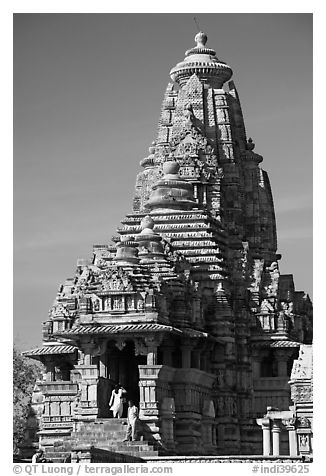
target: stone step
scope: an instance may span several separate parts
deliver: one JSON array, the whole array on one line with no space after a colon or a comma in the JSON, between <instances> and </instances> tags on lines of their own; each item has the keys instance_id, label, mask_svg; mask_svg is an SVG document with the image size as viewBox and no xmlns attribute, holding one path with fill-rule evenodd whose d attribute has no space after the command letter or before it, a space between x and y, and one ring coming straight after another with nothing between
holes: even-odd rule
<instances>
[{"instance_id":1,"label":"stone step","mask_svg":"<svg viewBox=\"0 0 326 476\"><path fill-rule=\"evenodd\" d=\"M109 425L114 425L112 426L118 425L122 425L127 424L127 419L108 419L104 420L97 420L91 423L92 424L96 426ZM90 425L90 423L84 423L85 427L86 426Z\"/></svg>"},{"instance_id":2,"label":"stone step","mask_svg":"<svg viewBox=\"0 0 326 476\"><path fill-rule=\"evenodd\" d=\"M127 422L127 418L97 418L94 423L99 423L116 422ZM84 424L88 424L90 423L86 423Z\"/></svg>"},{"instance_id":3,"label":"stone step","mask_svg":"<svg viewBox=\"0 0 326 476\"><path fill-rule=\"evenodd\" d=\"M83 422L80 426L78 431L73 432L69 438L63 441L61 445L56 446L52 451L48 452L48 458L57 462L63 462L73 449L89 445L99 449L122 454L139 458L143 455L147 457L158 456L158 452L153 445L145 440L140 440L132 442L123 442L126 436L127 424L127 419L99 419L94 422Z\"/></svg>"},{"instance_id":4,"label":"stone step","mask_svg":"<svg viewBox=\"0 0 326 476\"><path fill-rule=\"evenodd\" d=\"M120 426L116 428L109 427L105 427L101 426L102 427L94 427L87 429L81 429L75 433L81 433L86 434L90 432L107 432L126 431L127 426Z\"/></svg>"},{"instance_id":5,"label":"stone step","mask_svg":"<svg viewBox=\"0 0 326 476\"><path fill-rule=\"evenodd\" d=\"M61 458L65 459L66 457L70 455L71 452L69 451L64 451L66 452L60 451L61 452L54 451L50 451L52 452L47 452L45 453L45 457L46 459Z\"/></svg>"},{"instance_id":6,"label":"stone step","mask_svg":"<svg viewBox=\"0 0 326 476\"><path fill-rule=\"evenodd\" d=\"M112 447L108 445L96 445L96 448L106 451L110 452L114 452L122 454L129 456L137 457L137 458L158 456L158 452L151 447L150 446L145 448L135 446L129 445L131 446ZM65 461L65 459L72 453L69 451L48 451L45 456L46 458L54 463L61 463Z\"/></svg>"},{"instance_id":7,"label":"stone step","mask_svg":"<svg viewBox=\"0 0 326 476\"><path fill-rule=\"evenodd\" d=\"M88 445L89 444L93 446L100 447L98 446L109 448L116 451L122 450L126 450L145 451L153 449L153 447L149 445L140 444L138 445L128 445L122 442L119 442L115 444L111 442L103 441L99 440L96 440L92 441L88 441ZM72 447L77 447L83 444L85 442L81 440L77 441L75 445L72 445Z\"/></svg>"},{"instance_id":8,"label":"stone step","mask_svg":"<svg viewBox=\"0 0 326 476\"><path fill-rule=\"evenodd\" d=\"M142 453L131 451L126 451L122 452L118 452L118 453L123 454L130 456L134 456L138 458L147 457L158 456L158 452L156 451L150 451ZM98 449L106 450L111 451L106 448L102 448L98 447Z\"/></svg>"},{"instance_id":9,"label":"stone step","mask_svg":"<svg viewBox=\"0 0 326 476\"><path fill-rule=\"evenodd\" d=\"M97 437L97 436L101 437L105 437L115 439L120 438L124 438L126 434L126 431L117 432L96 432L80 433L76 433L71 436L73 437L84 438L86 439L90 437Z\"/></svg>"},{"instance_id":10,"label":"stone step","mask_svg":"<svg viewBox=\"0 0 326 476\"><path fill-rule=\"evenodd\" d=\"M114 427L108 426L104 426L100 425L102 426L85 429L81 429L77 432L86 434L90 431L95 432L99 432L103 431L107 432L126 431L127 425L123 426Z\"/></svg>"},{"instance_id":11,"label":"stone step","mask_svg":"<svg viewBox=\"0 0 326 476\"><path fill-rule=\"evenodd\" d=\"M107 433L126 432L127 426L123 426L125 427L113 428L102 428L104 427L96 428L91 428L88 430L82 430L74 432L71 433L74 434L81 434L86 435L92 433Z\"/></svg>"},{"instance_id":12,"label":"stone step","mask_svg":"<svg viewBox=\"0 0 326 476\"><path fill-rule=\"evenodd\" d=\"M122 434L124 435L89 435L86 437L87 436L80 435L77 437L75 437L79 440L88 441L91 439L93 440L95 439L99 439L105 441L109 441L116 442L123 441L125 438L126 434Z\"/></svg>"},{"instance_id":13,"label":"stone step","mask_svg":"<svg viewBox=\"0 0 326 476\"><path fill-rule=\"evenodd\" d=\"M84 426L80 426L81 429L87 429L90 427L95 427L97 428L102 427L108 428L106 427L115 428L122 427L127 425L127 422L105 422L103 423L95 423L92 425Z\"/></svg>"}]
</instances>

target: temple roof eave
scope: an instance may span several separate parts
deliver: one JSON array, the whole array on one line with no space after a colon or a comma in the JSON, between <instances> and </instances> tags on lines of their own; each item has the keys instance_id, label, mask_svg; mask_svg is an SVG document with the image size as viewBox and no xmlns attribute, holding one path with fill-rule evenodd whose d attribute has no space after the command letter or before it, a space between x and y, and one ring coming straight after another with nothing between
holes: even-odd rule
<instances>
[{"instance_id":1,"label":"temple roof eave","mask_svg":"<svg viewBox=\"0 0 326 476\"><path fill-rule=\"evenodd\" d=\"M182 332L179 329L169 326L163 324L153 323L136 323L134 324L108 324L86 325L79 325L71 329L63 331L59 331L53 334L55 336L63 336L67 337L88 335L96 335L107 336L120 334L131 334L147 332L167 332L176 334L180 334Z\"/></svg>"},{"instance_id":2,"label":"temple roof eave","mask_svg":"<svg viewBox=\"0 0 326 476\"><path fill-rule=\"evenodd\" d=\"M196 329L188 328L181 329L163 324L153 323L135 323L133 324L121 324L79 325L72 329L54 333L53 335L57 337L68 338L73 339L80 338L83 336L99 336L103 337L118 336L128 336L143 337L147 333L167 333L182 337L208 339L218 342L224 342L213 336L208 333Z\"/></svg>"},{"instance_id":3,"label":"temple roof eave","mask_svg":"<svg viewBox=\"0 0 326 476\"><path fill-rule=\"evenodd\" d=\"M301 343L299 342L286 339L264 339L266 340L252 341L252 346L255 347L276 348L296 348L300 347Z\"/></svg>"},{"instance_id":4,"label":"temple roof eave","mask_svg":"<svg viewBox=\"0 0 326 476\"><path fill-rule=\"evenodd\" d=\"M44 345L40 347L25 351L22 352L22 355L26 357L32 358L36 360L41 360L42 356L53 355L51 356L60 355L72 355L77 352L78 348L73 345L62 343L50 343Z\"/></svg>"}]
</instances>

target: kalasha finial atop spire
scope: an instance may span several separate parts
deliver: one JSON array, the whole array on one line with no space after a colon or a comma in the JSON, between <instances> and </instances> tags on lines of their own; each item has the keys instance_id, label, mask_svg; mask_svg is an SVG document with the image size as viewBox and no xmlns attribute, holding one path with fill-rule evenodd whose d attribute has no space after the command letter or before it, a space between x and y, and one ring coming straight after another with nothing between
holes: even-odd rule
<instances>
[{"instance_id":1,"label":"kalasha finial atop spire","mask_svg":"<svg viewBox=\"0 0 326 476\"><path fill-rule=\"evenodd\" d=\"M197 33L195 37L196 46L199 48L204 48L207 42L207 35L203 32L201 31Z\"/></svg>"},{"instance_id":2,"label":"kalasha finial atop spire","mask_svg":"<svg viewBox=\"0 0 326 476\"><path fill-rule=\"evenodd\" d=\"M212 87L218 89L222 88L223 84L232 77L232 70L226 63L218 59L214 50L206 46L207 40L207 35L200 30L195 37L196 46L186 51L184 60L176 65L170 72L171 79L183 87L193 74L197 75L201 82L209 84ZM199 27L195 19L196 24L199 31Z\"/></svg>"}]
</instances>

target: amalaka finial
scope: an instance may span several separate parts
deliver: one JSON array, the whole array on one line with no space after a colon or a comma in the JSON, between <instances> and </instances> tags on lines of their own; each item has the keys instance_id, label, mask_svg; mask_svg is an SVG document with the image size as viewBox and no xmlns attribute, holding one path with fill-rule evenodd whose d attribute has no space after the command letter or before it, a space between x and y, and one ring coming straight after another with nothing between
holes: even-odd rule
<instances>
[{"instance_id":1,"label":"amalaka finial","mask_svg":"<svg viewBox=\"0 0 326 476\"><path fill-rule=\"evenodd\" d=\"M195 40L197 48L204 48L207 42L207 35L203 32L201 31L197 33L195 37Z\"/></svg>"}]
</instances>

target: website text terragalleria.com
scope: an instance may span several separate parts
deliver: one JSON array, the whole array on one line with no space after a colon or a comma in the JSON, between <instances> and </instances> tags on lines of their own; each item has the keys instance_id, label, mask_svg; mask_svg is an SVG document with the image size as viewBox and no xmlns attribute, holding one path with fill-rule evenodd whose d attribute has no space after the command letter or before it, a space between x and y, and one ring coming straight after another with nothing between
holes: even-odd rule
<instances>
[{"instance_id":1,"label":"website text terragalleria.com","mask_svg":"<svg viewBox=\"0 0 326 476\"><path fill-rule=\"evenodd\" d=\"M69 475L88 474L110 474L113 476L120 474L145 474L149 473L164 474L172 474L173 470L171 466L161 466L133 465L123 464L119 466L108 465L98 466L83 464L77 464L73 466L57 466L38 464L28 464L24 465L18 465L21 471L13 471L16 475L24 471L24 473L29 475L40 474L65 474Z\"/></svg>"}]
</instances>

